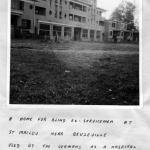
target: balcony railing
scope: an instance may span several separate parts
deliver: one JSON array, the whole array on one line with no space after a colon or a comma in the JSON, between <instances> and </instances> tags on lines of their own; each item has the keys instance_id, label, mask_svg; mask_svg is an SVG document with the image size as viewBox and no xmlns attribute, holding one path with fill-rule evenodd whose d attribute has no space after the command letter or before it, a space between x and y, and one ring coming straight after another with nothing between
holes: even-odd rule
<instances>
[{"instance_id":1,"label":"balcony railing","mask_svg":"<svg viewBox=\"0 0 150 150\"><path fill-rule=\"evenodd\" d=\"M11 12L17 14L23 14L24 6L24 2L20 1L12 1L11 6Z\"/></svg>"}]
</instances>

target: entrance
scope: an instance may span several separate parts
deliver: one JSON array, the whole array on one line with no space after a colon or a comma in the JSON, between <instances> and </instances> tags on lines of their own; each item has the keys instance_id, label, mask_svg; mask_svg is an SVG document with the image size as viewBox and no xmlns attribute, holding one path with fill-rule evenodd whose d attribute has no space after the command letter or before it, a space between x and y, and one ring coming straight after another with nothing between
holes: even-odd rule
<instances>
[{"instance_id":1,"label":"entrance","mask_svg":"<svg viewBox=\"0 0 150 150\"><path fill-rule=\"evenodd\" d=\"M74 40L78 41L81 40L81 28L75 28L74 31Z\"/></svg>"},{"instance_id":2,"label":"entrance","mask_svg":"<svg viewBox=\"0 0 150 150\"><path fill-rule=\"evenodd\" d=\"M94 41L94 30L90 30L90 37L91 41Z\"/></svg>"},{"instance_id":3,"label":"entrance","mask_svg":"<svg viewBox=\"0 0 150 150\"><path fill-rule=\"evenodd\" d=\"M11 37L14 38L18 36L19 36L19 32L18 23L19 16L15 15L11 15Z\"/></svg>"}]
</instances>

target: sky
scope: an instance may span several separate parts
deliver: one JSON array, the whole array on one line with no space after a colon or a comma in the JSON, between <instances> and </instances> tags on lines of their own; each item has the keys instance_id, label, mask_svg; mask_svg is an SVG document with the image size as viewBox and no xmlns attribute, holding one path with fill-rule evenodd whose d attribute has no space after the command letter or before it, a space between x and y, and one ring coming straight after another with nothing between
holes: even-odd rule
<instances>
[{"instance_id":1,"label":"sky","mask_svg":"<svg viewBox=\"0 0 150 150\"><path fill-rule=\"evenodd\" d=\"M108 19L113 11L122 1L123 0L97 0L97 3L98 7L102 8L106 10L108 11L103 15ZM132 2L133 4L134 2L137 7L137 11L136 15L138 15L139 10L138 12L139 8L139 0L126 0Z\"/></svg>"}]
</instances>

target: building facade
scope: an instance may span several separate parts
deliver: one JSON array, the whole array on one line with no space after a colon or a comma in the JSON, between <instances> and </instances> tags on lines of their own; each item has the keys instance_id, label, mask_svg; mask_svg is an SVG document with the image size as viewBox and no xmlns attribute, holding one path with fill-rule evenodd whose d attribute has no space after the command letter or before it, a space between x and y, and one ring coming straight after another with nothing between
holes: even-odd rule
<instances>
[{"instance_id":1,"label":"building facade","mask_svg":"<svg viewBox=\"0 0 150 150\"><path fill-rule=\"evenodd\" d=\"M139 40L139 35L138 31L137 31L134 29L130 29L129 24L118 21L112 20L108 20L106 21L105 22L105 41L113 42L115 39L116 37L116 42L127 41L133 41L138 42Z\"/></svg>"},{"instance_id":2,"label":"building facade","mask_svg":"<svg viewBox=\"0 0 150 150\"><path fill-rule=\"evenodd\" d=\"M21 34L28 33L37 35L40 37L46 37L52 40L56 40L56 37L63 40L70 40L93 41L103 41L106 29L105 24L105 18L101 15L106 11L102 9L97 7L97 0L11 0L11 33L12 37L17 37L21 32Z\"/></svg>"}]
</instances>

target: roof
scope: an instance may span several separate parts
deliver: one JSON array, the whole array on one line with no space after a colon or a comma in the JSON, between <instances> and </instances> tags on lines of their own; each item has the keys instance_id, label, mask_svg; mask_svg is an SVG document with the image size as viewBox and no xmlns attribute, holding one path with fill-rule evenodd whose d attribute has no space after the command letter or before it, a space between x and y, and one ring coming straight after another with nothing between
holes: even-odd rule
<instances>
[{"instance_id":1,"label":"roof","mask_svg":"<svg viewBox=\"0 0 150 150\"><path fill-rule=\"evenodd\" d=\"M102 12L106 12L107 10L97 7L96 9L100 10Z\"/></svg>"}]
</instances>

